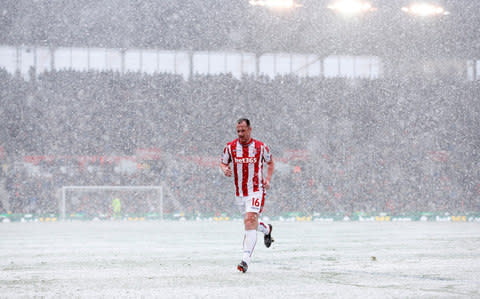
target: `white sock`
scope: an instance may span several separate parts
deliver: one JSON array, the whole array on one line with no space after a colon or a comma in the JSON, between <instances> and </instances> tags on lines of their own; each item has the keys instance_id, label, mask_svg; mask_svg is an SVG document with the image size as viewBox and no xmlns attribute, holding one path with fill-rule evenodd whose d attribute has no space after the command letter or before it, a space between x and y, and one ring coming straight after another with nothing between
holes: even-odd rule
<instances>
[{"instance_id":1,"label":"white sock","mask_svg":"<svg viewBox=\"0 0 480 299\"><path fill-rule=\"evenodd\" d=\"M257 231L255 230L246 230L244 239L243 244L243 256L242 260L249 264L252 255L256 244L257 238Z\"/></svg>"},{"instance_id":2,"label":"white sock","mask_svg":"<svg viewBox=\"0 0 480 299\"><path fill-rule=\"evenodd\" d=\"M264 224L263 222L259 222L259 224L257 228L257 231L259 231L263 233L265 235L267 235L268 234L270 229L268 225Z\"/></svg>"}]
</instances>

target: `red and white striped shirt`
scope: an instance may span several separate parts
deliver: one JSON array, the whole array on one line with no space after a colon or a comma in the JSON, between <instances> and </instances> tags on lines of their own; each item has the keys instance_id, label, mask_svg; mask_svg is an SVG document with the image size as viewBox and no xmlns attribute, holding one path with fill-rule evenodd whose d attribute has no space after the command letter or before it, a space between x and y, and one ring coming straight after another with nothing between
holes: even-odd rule
<instances>
[{"instance_id":1,"label":"red and white striped shirt","mask_svg":"<svg viewBox=\"0 0 480 299\"><path fill-rule=\"evenodd\" d=\"M233 164L233 170L236 192L236 196L248 196L257 191L263 191L263 163L269 163L272 159L270 151L268 147L263 142L253 139L248 144L242 145L237 138L225 146L221 160L222 163L227 165L232 162Z\"/></svg>"}]
</instances>

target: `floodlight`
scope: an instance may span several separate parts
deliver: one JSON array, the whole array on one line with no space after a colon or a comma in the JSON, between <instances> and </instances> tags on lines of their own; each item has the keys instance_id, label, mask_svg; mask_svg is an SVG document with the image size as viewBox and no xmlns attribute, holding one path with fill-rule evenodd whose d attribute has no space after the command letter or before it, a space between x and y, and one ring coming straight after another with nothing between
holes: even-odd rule
<instances>
[{"instance_id":1,"label":"floodlight","mask_svg":"<svg viewBox=\"0 0 480 299\"><path fill-rule=\"evenodd\" d=\"M274 9L289 9L303 6L297 3L293 0L249 0L249 4L253 6L262 6Z\"/></svg>"},{"instance_id":2,"label":"floodlight","mask_svg":"<svg viewBox=\"0 0 480 299\"><path fill-rule=\"evenodd\" d=\"M367 12L377 9L373 7L371 3L363 1L357 0L339 0L335 2L334 2L326 7L328 8L339 13L346 15L356 15Z\"/></svg>"},{"instance_id":3,"label":"floodlight","mask_svg":"<svg viewBox=\"0 0 480 299\"><path fill-rule=\"evenodd\" d=\"M402 11L403 11L412 15L424 17L439 15L446 15L450 13L447 11L442 7L434 4L426 3L414 3L407 7L402 7Z\"/></svg>"}]
</instances>

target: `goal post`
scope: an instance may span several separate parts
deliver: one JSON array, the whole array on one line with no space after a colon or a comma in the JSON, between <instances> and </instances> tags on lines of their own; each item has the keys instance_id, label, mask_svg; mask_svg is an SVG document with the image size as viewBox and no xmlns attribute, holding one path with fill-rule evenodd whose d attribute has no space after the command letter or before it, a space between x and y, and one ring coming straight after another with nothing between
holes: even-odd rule
<instances>
[{"instance_id":1,"label":"goal post","mask_svg":"<svg viewBox=\"0 0 480 299\"><path fill-rule=\"evenodd\" d=\"M99 186L63 186L61 189L61 196L58 209L59 209L59 215L61 220L66 220L67 202L67 196L69 192L76 191L91 193L100 192L123 192L133 191L135 192L154 191L154 198L150 200L157 204L152 206L153 211L159 214L160 220L163 220L164 216L164 192L163 186L113 186L101 185ZM104 205L108 204L107 199L102 199L104 200L100 203ZM107 198L110 200L113 200L111 198Z\"/></svg>"}]
</instances>

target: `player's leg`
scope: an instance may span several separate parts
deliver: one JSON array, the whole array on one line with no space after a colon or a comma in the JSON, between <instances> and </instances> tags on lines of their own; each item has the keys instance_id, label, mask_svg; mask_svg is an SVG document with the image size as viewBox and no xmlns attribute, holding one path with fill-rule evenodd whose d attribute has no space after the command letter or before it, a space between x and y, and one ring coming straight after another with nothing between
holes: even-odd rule
<instances>
[{"instance_id":1,"label":"player's leg","mask_svg":"<svg viewBox=\"0 0 480 299\"><path fill-rule=\"evenodd\" d=\"M267 248L269 248L274 240L271 235L272 229L272 225L270 224L265 224L264 222L260 221L259 221L258 225L257 230L263 233L264 235L264 243ZM263 209L265 201L265 193L263 193L261 202L260 213L259 211L260 215L263 211Z\"/></svg>"},{"instance_id":2,"label":"player's leg","mask_svg":"<svg viewBox=\"0 0 480 299\"><path fill-rule=\"evenodd\" d=\"M256 232L258 225L258 214L254 212L246 212L244 218L245 231L251 230L255 230Z\"/></svg>"},{"instance_id":3,"label":"player's leg","mask_svg":"<svg viewBox=\"0 0 480 299\"><path fill-rule=\"evenodd\" d=\"M248 197L243 197L245 210L244 219L244 225L245 233L243 243L243 252L242 261L237 267L238 271L246 272L257 241L258 216L261 209L262 198L260 194L254 194Z\"/></svg>"},{"instance_id":4,"label":"player's leg","mask_svg":"<svg viewBox=\"0 0 480 299\"><path fill-rule=\"evenodd\" d=\"M273 226L270 224L266 224L260 221L257 230L263 233L264 235L264 243L267 248L269 248L274 241L271 234L273 229Z\"/></svg>"},{"instance_id":5,"label":"player's leg","mask_svg":"<svg viewBox=\"0 0 480 299\"><path fill-rule=\"evenodd\" d=\"M241 272L246 272L248 266L247 266L250 262L257 240L257 231L256 229L258 225L258 214L251 212L247 212L244 217L245 233L243 243L243 251L242 262L238 266L238 270L243 271Z\"/></svg>"},{"instance_id":6,"label":"player's leg","mask_svg":"<svg viewBox=\"0 0 480 299\"><path fill-rule=\"evenodd\" d=\"M265 222L259 221L258 228L257 226L257 231L258 231L264 234L265 235L269 233L269 225L264 223Z\"/></svg>"}]
</instances>

